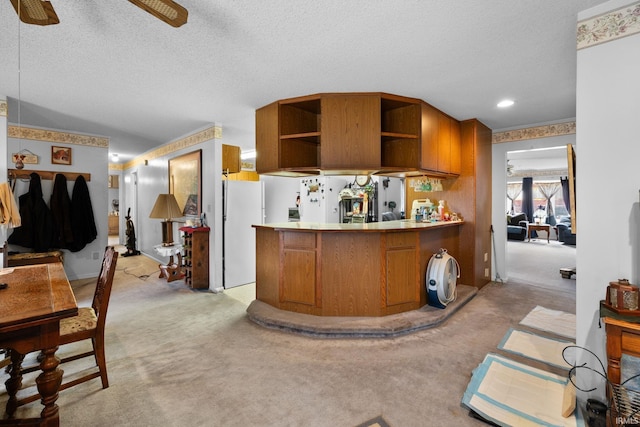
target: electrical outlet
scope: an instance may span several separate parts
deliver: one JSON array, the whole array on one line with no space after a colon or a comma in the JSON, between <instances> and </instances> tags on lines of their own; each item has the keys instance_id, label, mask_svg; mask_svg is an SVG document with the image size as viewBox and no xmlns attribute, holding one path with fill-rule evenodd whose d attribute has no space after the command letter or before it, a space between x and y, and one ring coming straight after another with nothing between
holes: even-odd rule
<instances>
[{"instance_id":1,"label":"electrical outlet","mask_svg":"<svg viewBox=\"0 0 640 427\"><path fill-rule=\"evenodd\" d=\"M484 272L485 278L489 278L489 268L485 268L485 274Z\"/></svg>"},{"instance_id":2,"label":"electrical outlet","mask_svg":"<svg viewBox=\"0 0 640 427\"><path fill-rule=\"evenodd\" d=\"M99 252L92 252L92 259L94 260L98 260L100 255Z\"/></svg>"}]
</instances>

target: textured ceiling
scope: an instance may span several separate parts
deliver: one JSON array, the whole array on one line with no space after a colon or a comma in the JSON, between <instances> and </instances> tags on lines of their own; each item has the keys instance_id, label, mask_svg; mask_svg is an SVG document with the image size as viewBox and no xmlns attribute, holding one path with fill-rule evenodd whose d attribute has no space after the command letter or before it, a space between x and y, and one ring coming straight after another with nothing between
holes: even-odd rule
<instances>
[{"instance_id":1,"label":"textured ceiling","mask_svg":"<svg viewBox=\"0 0 640 427\"><path fill-rule=\"evenodd\" d=\"M175 29L125 1L52 0L61 24L45 27L21 24L9 1L0 0L0 94L9 97L10 122L109 136L111 140L110 152L117 152L123 160L213 123L223 127L223 135L248 148L254 144L254 110L277 99L322 92L381 91L423 99L460 120L476 117L494 130L575 118L576 56L576 13L603 2L599 0L540 1L536 0L428 0L277 0L262 2L251 0L216 1L178 0L189 12L188 24ZM495 104L505 97L516 99L515 107L500 111Z\"/></svg>"}]
</instances>

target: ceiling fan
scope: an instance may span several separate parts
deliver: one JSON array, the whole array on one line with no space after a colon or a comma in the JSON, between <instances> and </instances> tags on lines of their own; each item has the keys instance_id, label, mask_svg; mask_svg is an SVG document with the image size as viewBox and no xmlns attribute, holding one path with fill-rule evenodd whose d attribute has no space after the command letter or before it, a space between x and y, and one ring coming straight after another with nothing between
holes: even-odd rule
<instances>
[{"instance_id":1,"label":"ceiling fan","mask_svg":"<svg viewBox=\"0 0 640 427\"><path fill-rule=\"evenodd\" d=\"M10 0L21 21L28 24L43 25L52 25L60 22L51 2L47 0ZM171 0L129 0L130 2L172 26L179 27L187 22L188 12L184 7Z\"/></svg>"}]
</instances>

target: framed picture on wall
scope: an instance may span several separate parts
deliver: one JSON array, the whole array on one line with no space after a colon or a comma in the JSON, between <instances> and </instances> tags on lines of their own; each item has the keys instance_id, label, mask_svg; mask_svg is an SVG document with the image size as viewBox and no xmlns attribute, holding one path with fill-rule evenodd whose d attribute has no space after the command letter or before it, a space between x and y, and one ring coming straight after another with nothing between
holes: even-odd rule
<instances>
[{"instance_id":1,"label":"framed picture on wall","mask_svg":"<svg viewBox=\"0 0 640 427\"><path fill-rule=\"evenodd\" d=\"M169 160L169 193L174 194L180 208L185 216L199 216L201 211L201 149L193 152L173 158Z\"/></svg>"},{"instance_id":2,"label":"framed picture on wall","mask_svg":"<svg viewBox=\"0 0 640 427\"><path fill-rule=\"evenodd\" d=\"M52 146L51 162L52 164L71 165L72 163L72 150L70 147Z\"/></svg>"}]
</instances>

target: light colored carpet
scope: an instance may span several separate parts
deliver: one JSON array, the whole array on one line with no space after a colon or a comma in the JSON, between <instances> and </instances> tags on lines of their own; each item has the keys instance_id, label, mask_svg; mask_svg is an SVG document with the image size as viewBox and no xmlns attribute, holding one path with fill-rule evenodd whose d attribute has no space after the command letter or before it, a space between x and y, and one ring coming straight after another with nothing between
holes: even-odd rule
<instances>
[{"instance_id":1,"label":"light colored carpet","mask_svg":"<svg viewBox=\"0 0 640 427\"><path fill-rule=\"evenodd\" d=\"M563 279L559 272L560 268L575 267L576 263L576 246L568 246L553 240L547 244L546 239L534 239L530 242L512 241L507 241L506 268L508 281L512 280L521 283L528 283L541 287L545 287L575 294L576 274L570 279Z\"/></svg>"},{"instance_id":2,"label":"light colored carpet","mask_svg":"<svg viewBox=\"0 0 640 427\"><path fill-rule=\"evenodd\" d=\"M575 313L575 295L547 286L535 286L511 281L507 284L492 283L481 289L476 296L457 313L438 327L395 338L377 339L318 339L263 328L247 319L247 303L231 291L219 294L189 290L180 280L169 283L158 278L157 262L142 256L120 257L107 322L107 361L111 386L103 391L97 379L61 392L59 401L62 426L258 426L353 427L381 415L391 427L454 426L485 426L481 421L471 418L461 401L472 371L498 344L508 329L514 326L537 305ZM79 304L88 304L94 289L94 280L85 280L72 283ZM72 376L84 362L79 361L65 365L65 375ZM37 403L18 410L22 414L37 414L41 410ZM6 393L0 389L0 406L6 403ZM59 355L69 352L61 348Z\"/></svg>"}]
</instances>

